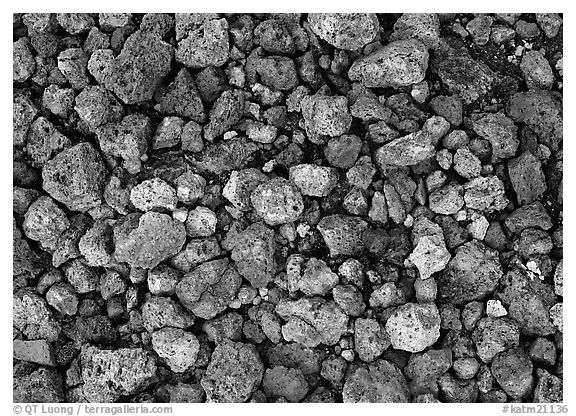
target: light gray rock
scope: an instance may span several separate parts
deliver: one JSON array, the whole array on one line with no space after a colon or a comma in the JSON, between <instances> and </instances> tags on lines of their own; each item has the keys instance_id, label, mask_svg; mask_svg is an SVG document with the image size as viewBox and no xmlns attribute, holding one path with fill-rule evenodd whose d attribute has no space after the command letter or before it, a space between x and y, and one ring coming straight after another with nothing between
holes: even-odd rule
<instances>
[{"instance_id":1,"label":"light gray rock","mask_svg":"<svg viewBox=\"0 0 576 416\"><path fill-rule=\"evenodd\" d=\"M156 375L157 366L154 357L145 350L138 348L121 348L114 350L104 350L91 346L83 346L80 356L82 371L82 378L84 382L83 389L85 397L88 402L114 402L122 396L135 394L148 387L157 380Z\"/></svg>"},{"instance_id":2,"label":"light gray rock","mask_svg":"<svg viewBox=\"0 0 576 416\"><path fill-rule=\"evenodd\" d=\"M440 315L435 304L424 304L408 303L397 308L392 315L386 322L386 330L390 337L391 343L394 348L404 350L410 352L417 352L421 351L435 343L440 336Z\"/></svg>"},{"instance_id":3,"label":"light gray rock","mask_svg":"<svg viewBox=\"0 0 576 416\"><path fill-rule=\"evenodd\" d=\"M379 23L376 14L360 13L310 13L308 16L308 21L315 34L336 48L346 50L357 50L371 42L377 37L379 30Z\"/></svg>"},{"instance_id":4,"label":"light gray rock","mask_svg":"<svg viewBox=\"0 0 576 416\"><path fill-rule=\"evenodd\" d=\"M179 373L184 372L195 364L200 348L200 343L192 333L186 332L178 328L165 328L155 331L152 335L152 346L159 356L164 359L172 371Z\"/></svg>"},{"instance_id":5,"label":"light gray rock","mask_svg":"<svg viewBox=\"0 0 576 416\"><path fill-rule=\"evenodd\" d=\"M366 56L361 57L354 62L350 68L348 74L350 79L354 81L360 81L365 86L369 88L382 87L393 87L395 88L409 86L421 82L424 78L428 63L429 56L425 46L419 40L413 39L392 42Z\"/></svg>"},{"instance_id":6,"label":"light gray rock","mask_svg":"<svg viewBox=\"0 0 576 416\"><path fill-rule=\"evenodd\" d=\"M302 195L321 197L327 196L336 185L338 181L338 174L336 169L328 167L309 164L301 164L290 168L289 175L289 179L299 188Z\"/></svg>"}]
</instances>

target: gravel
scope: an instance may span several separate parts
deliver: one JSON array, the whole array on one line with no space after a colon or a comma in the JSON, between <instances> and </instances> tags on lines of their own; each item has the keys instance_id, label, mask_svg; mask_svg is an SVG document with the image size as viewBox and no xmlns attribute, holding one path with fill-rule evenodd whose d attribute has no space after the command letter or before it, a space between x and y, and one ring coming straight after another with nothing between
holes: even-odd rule
<instances>
[{"instance_id":1,"label":"gravel","mask_svg":"<svg viewBox=\"0 0 576 416\"><path fill-rule=\"evenodd\" d=\"M559 403L563 401L563 13L431 13L17 13L13 14L13 334L13 398L15 402L74 403L270 402Z\"/></svg>"}]
</instances>

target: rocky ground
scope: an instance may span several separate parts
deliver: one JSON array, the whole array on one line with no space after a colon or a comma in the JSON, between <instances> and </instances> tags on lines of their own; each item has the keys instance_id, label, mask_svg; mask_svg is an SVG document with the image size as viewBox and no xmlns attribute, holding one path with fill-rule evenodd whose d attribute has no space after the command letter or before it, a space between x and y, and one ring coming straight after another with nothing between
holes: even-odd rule
<instances>
[{"instance_id":1,"label":"rocky ground","mask_svg":"<svg viewBox=\"0 0 576 416\"><path fill-rule=\"evenodd\" d=\"M288 14L15 14L13 18L13 353L13 399L18 402L562 402L563 354L562 293L562 17L556 14Z\"/></svg>"}]
</instances>

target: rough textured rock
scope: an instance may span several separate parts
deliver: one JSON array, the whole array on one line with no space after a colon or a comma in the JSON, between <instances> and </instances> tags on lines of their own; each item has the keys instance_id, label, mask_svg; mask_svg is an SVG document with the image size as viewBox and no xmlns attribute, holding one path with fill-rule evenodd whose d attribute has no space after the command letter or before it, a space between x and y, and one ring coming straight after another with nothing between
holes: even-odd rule
<instances>
[{"instance_id":1,"label":"rough textured rock","mask_svg":"<svg viewBox=\"0 0 576 416\"><path fill-rule=\"evenodd\" d=\"M367 227L367 223L357 217L338 215L333 215L324 218L318 223L317 227L330 251L330 256L349 255L360 254L363 250L362 234Z\"/></svg>"},{"instance_id":2,"label":"rough textured rock","mask_svg":"<svg viewBox=\"0 0 576 416\"><path fill-rule=\"evenodd\" d=\"M448 301L457 304L461 304L475 300L483 299L487 295L495 290L499 280L503 274L501 265L494 251L486 247L483 243L476 241L472 241L457 248L455 256L449 261L447 268L438 276L438 296L441 301Z\"/></svg>"},{"instance_id":3,"label":"rough textured rock","mask_svg":"<svg viewBox=\"0 0 576 416\"><path fill-rule=\"evenodd\" d=\"M487 317L479 320L473 333L472 338L475 344L479 358L486 363L490 363L497 354L511 348L519 346L520 334L518 326L513 320L506 318L499 318Z\"/></svg>"},{"instance_id":4,"label":"rough textured rock","mask_svg":"<svg viewBox=\"0 0 576 416\"><path fill-rule=\"evenodd\" d=\"M126 104L138 103L150 99L164 76L168 74L174 54L173 47L160 39L159 35L140 30L130 36L125 42L121 52L109 65L104 81L104 86L115 94Z\"/></svg>"},{"instance_id":5,"label":"rough textured rock","mask_svg":"<svg viewBox=\"0 0 576 416\"><path fill-rule=\"evenodd\" d=\"M330 136L332 137L347 133L352 121L352 117L349 112L347 98L340 96L327 96L317 95L305 97L301 102L302 114L304 118L306 130L310 136Z\"/></svg>"},{"instance_id":6,"label":"rough textured rock","mask_svg":"<svg viewBox=\"0 0 576 416\"><path fill-rule=\"evenodd\" d=\"M367 362L372 362L382 354L390 345L390 337L383 327L375 319L367 319L357 318L355 322L354 332L355 348L361 360Z\"/></svg>"},{"instance_id":7,"label":"rough textured rock","mask_svg":"<svg viewBox=\"0 0 576 416\"><path fill-rule=\"evenodd\" d=\"M13 386L13 399L15 403L39 403L43 402L48 403L57 403L65 401L63 379L57 370L43 367L42 367L26 375L14 379Z\"/></svg>"},{"instance_id":8,"label":"rough textured rock","mask_svg":"<svg viewBox=\"0 0 576 416\"><path fill-rule=\"evenodd\" d=\"M381 87L403 87L421 82L424 78L428 63L429 56L425 46L419 41L415 39L409 39L392 42L368 55L357 60L352 65L348 73L351 80L359 81L368 88Z\"/></svg>"},{"instance_id":9,"label":"rough textured rock","mask_svg":"<svg viewBox=\"0 0 576 416\"><path fill-rule=\"evenodd\" d=\"M321 38L333 46L339 49L350 50L356 50L373 41L378 34L379 23L375 14L370 14L354 13L350 14L340 13L312 13L308 15L308 20L313 31Z\"/></svg>"},{"instance_id":10,"label":"rough textured rock","mask_svg":"<svg viewBox=\"0 0 576 416\"><path fill-rule=\"evenodd\" d=\"M252 225L238 235L233 244L231 257L235 264L240 274L251 282L254 287L265 287L270 280L274 277L276 266L274 255L276 247L274 239L274 232L262 223L257 223Z\"/></svg>"},{"instance_id":11,"label":"rough textured rock","mask_svg":"<svg viewBox=\"0 0 576 416\"><path fill-rule=\"evenodd\" d=\"M152 334L152 346L159 356L164 359L172 371L178 373L182 373L195 364L200 347L198 340L194 335L177 328L164 328L157 331Z\"/></svg>"},{"instance_id":12,"label":"rough textured rock","mask_svg":"<svg viewBox=\"0 0 576 416\"><path fill-rule=\"evenodd\" d=\"M184 224L167 216L169 215L153 212L148 212L140 216L134 214L125 221L114 228L114 237L115 249L114 256L116 260L127 263L134 267L152 269L165 260L179 252L185 241L186 233Z\"/></svg>"},{"instance_id":13,"label":"rough textured rock","mask_svg":"<svg viewBox=\"0 0 576 416\"><path fill-rule=\"evenodd\" d=\"M515 348L499 354L494 358L491 368L494 377L498 383L508 395L515 399L520 399L529 394L533 386L534 381L533 372L533 367L532 363L525 352L521 349Z\"/></svg>"},{"instance_id":14,"label":"rough textured rock","mask_svg":"<svg viewBox=\"0 0 576 416\"><path fill-rule=\"evenodd\" d=\"M90 143L81 143L62 152L46 163L42 172L43 187L53 198L62 203L71 210L84 212L101 204L106 170L100 155Z\"/></svg>"},{"instance_id":15,"label":"rough textured rock","mask_svg":"<svg viewBox=\"0 0 576 416\"><path fill-rule=\"evenodd\" d=\"M282 300L276 307L276 312L279 316L287 321L282 328L282 334L287 341L294 341L310 347L314 347L321 343L329 345L336 344L342 335L347 333L347 328L348 318L334 302L325 300L318 297L302 298L296 301Z\"/></svg>"},{"instance_id":16,"label":"rough textured rock","mask_svg":"<svg viewBox=\"0 0 576 416\"><path fill-rule=\"evenodd\" d=\"M290 402L300 402L308 392L308 383L300 370L281 366L276 366L271 369L267 369L264 375L262 383L264 391L268 397L277 398L283 397Z\"/></svg>"},{"instance_id":17,"label":"rough textured rock","mask_svg":"<svg viewBox=\"0 0 576 416\"><path fill-rule=\"evenodd\" d=\"M292 222L298 219L303 212L304 206L301 194L297 187L292 183L282 178L275 178L261 184L254 189L250 196L251 203L258 215L269 225L277 225Z\"/></svg>"},{"instance_id":18,"label":"rough textured rock","mask_svg":"<svg viewBox=\"0 0 576 416\"><path fill-rule=\"evenodd\" d=\"M416 132L392 141L379 148L376 153L376 162L381 166L389 165L400 166L405 166L414 165L427 159L433 156L435 152L434 147L429 136L421 132Z\"/></svg>"},{"instance_id":19,"label":"rough textured rock","mask_svg":"<svg viewBox=\"0 0 576 416\"><path fill-rule=\"evenodd\" d=\"M426 304L406 303L395 310L386 323L386 332L389 334L391 343L394 348L412 352L418 352L435 343L440 335L440 317L436 305Z\"/></svg>"},{"instance_id":20,"label":"rough textured rock","mask_svg":"<svg viewBox=\"0 0 576 416\"><path fill-rule=\"evenodd\" d=\"M233 300L241 284L241 277L235 267L230 263L228 259L220 259L203 263L190 272L185 275L176 287L176 294L183 305L195 315L204 319L209 319L214 317L226 309L227 305Z\"/></svg>"},{"instance_id":21,"label":"rough textured rock","mask_svg":"<svg viewBox=\"0 0 576 416\"><path fill-rule=\"evenodd\" d=\"M225 342L217 345L214 351L209 365L204 376L200 381L201 385L206 392L207 401L224 403L231 402L246 402L258 387L262 379L264 371L264 367L255 347L249 344Z\"/></svg>"},{"instance_id":22,"label":"rough textured rock","mask_svg":"<svg viewBox=\"0 0 576 416\"><path fill-rule=\"evenodd\" d=\"M322 197L327 196L336 185L338 180L338 175L335 169L322 166L304 164L291 167L289 176L291 181L299 188L302 195L318 197Z\"/></svg>"},{"instance_id":23,"label":"rough textured rock","mask_svg":"<svg viewBox=\"0 0 576 416\"><path fill-rule=\"evenodd\" d=\"M508 103L507 112L510 118L517 122L525 123L537 134L542 142L547 145L553 150L557 150L562 141L563 117L563 111L562 102L560 96L552 92L544 90L537 90L525 92L517 92L511 96Z\"/></svg>"},{"instance_id":24,"label":"rough textured rock","mask_svg":"<svg viewBox=\"0 0 576 416\"><path fill-rule=\"evenodd\" d=\"M562 13L487 13L13 13L12 185L13 400L40 403L368 402L445 403L559 403L563 401L564 354L563 307L571 292L563 290L563 176L564 23Z\"/></svg>"},{"instance_id":25,"label":"rough textured rock","mask_svg":"<svg viewBox=\"0 0 576 416\"><path fill-rule=\"evenodd\" d=\"M389 403L406 402L408 398L409 394L408 386L404 377L398 367L390 361L384 360L379 360L371 364L360 366L347 377L343 389L343 401L346 403Z\"/></svg>"},{"instance_id":26,"label":"rough textured rock","mask_svg":"<svg viewBox=\"0 0 576 416\"><path fill-rule=\"evenodd\" d=\"M512 159L508 162L508 170L511 182L516 194L517 200L519 205L523 205L532 203L542 195L546 191L547 187L540 162L529 150L516 158Z\"/></svg>"},{"instance_id":27,"label":"rough textured rock","mask_svg":"<svg viewBox=\"0 0 576 416\"><path fill-rule=\"evenodd\" d=\"M188 30L180 41L175 56L176 60L191 68L202 68L210 66L221 66L227 61L229 54L228 24L225 19L211 19L203 22L199 27L192 30Z\"/></svg>"},{"instance_id":28,"label":"rough textured rock","mask_svg":"<svg viewBox=\"0 0 576 416\"><path fill-rule=\"evenodd\" d=\"M156 380L156 363L152 355L140 348L122 348L115 350L103 350L96 347L87 346L82 348L81 355L82 379L84 380L83 391L87 401L92 402L112 402L117 400L122 396L136 393L148 387Z\"/></svg>"}]
</instances>

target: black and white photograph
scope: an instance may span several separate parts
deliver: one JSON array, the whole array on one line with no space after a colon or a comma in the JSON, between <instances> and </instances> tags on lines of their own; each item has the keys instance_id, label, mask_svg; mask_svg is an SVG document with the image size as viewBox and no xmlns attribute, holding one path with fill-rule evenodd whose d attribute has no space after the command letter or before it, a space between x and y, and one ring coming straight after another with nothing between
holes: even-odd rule
<instances>
[{"instance_id":1,"label":"black and white photograph","mask_svg":"<svg viewBox=\"0 0 576 416\"><path fill-rule=\"evenodd\" d=\"M564 387L563 268L563 53L564 12L523 12L520 2L511 13L425 12L385 13L386 4L374 5L375 12L292 12L233 12L196 13L192 1L188 13L161 12L98 12L98 3L88 4L94 13L35 12L22 3L12 15L12 90L2 98L12 111L12 157L6 144L4 165L12 170L12 247L6 234L6 253L12 254L12 295L4 294L12 322L12 399L6 389L6 414L94 414L119 409L116 414L155 413L198 412L208 411L207 403L246 403L246 415L256 403L309 403L306 412L323 412L323 403L426 404L435 413L451 402L489 408L495 413L568 413L569 392ZM10 376L7 340L5 377ZM367 408L382 415L387 406Z\"/></svg>"}]
</instances>

